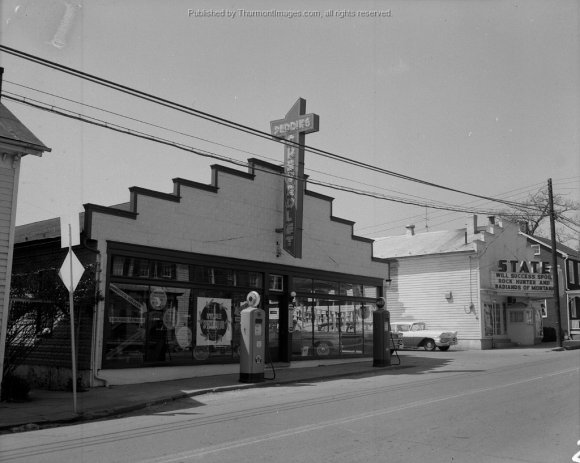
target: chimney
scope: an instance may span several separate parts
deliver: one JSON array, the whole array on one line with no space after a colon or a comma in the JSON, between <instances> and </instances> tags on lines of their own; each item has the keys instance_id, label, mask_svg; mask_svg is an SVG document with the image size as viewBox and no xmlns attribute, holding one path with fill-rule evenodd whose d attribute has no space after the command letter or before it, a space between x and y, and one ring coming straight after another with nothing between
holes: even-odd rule
<instances>
[{"instance_id":1,"label":"chimney","mask_svg":"<svg viewBox=\"0 0 580 463\"><path fill-rule=\"evenodd\" d=\"M414 236L415 234L415 225L407 225L406 228L407 230L406 235L410 236Z\"/></svg>"},{"instance_id":2,"label":"chimney","mask_svg":"<svg viewBox=\"0 0 580 463\"><path fill-rule=\"evenodd\" d=\"M494 234L495 232L495 216L488 216L488 225L487 229L488 233Z\"/></svg>"},{"instance_id":3,"label":"chimney","mask_svg":"<svg viewBox=\"0 0 580 463\"><path fill-rule=\"evenodd\" d=\"M518 222L519 230L524 233L529 234L529 224L527 221L523 220Z\"/></svg>"},{"instance_id":4,"label":"chimney","mask_svg":"<svg viewBox=\"0 0 580 463\"><path fill-rule=\"evenodd\" d=\"M470 224L469 219L468 220L466 228L466 234L472 235L477 234L478 230L477 217L478 216L474 214L472 217L472 220Z\"/></svg>"}]
</instances>

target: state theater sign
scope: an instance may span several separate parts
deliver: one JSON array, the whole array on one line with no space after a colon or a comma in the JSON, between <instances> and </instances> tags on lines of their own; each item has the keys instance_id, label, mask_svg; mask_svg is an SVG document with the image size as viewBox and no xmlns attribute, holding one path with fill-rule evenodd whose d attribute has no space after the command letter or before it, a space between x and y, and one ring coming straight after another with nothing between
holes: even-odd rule
<instances>
[{"instance_id":1,"label":"state theater sign","mask_svg":"<svg viewBox=\"0 0 580 463\"><path fill-rule=\"evenodd\" d=\"M286 115L284 119L276 120L271 122L271 133L274 137L284 140L284 207L283 238L283 249L295 258L302 258L302 251L303 208L304 184L304 154L305 134L319 131L319 116L315 114L305 114L306 108L306 100L299 98Z\"/></svg>"},{"instance_id":2,"label":"state theater sign","mask_svg":"<svg viewBox=\"0 0 580 463\"><path fill-rule=\"evenodd\" d=\"M553 280L551 272L552 268L549 262L518 260L511 260L503 259L498 261L498 265L497 270L491 272L491 288L501 293L511 294L516 293L525 294L529 296L544 297L551 297L554 291Z\"/></svg>"}]
</instances>

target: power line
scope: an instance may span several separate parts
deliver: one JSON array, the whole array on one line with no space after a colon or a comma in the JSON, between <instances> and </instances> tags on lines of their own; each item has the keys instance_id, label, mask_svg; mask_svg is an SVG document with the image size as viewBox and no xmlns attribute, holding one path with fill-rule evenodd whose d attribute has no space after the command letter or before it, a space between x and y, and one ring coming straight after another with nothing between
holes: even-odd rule
<instances>
[{"instance_id":1,"label":"power line","mask_svg":"<svg viewBox=\"0 0 580 463\"><path fill-rule=\"evenodd\" d=\"M394 223L398 223L416 219L418 220L425 218L421 215L413 215L400 219L362 228L357 230L357 232L368 229L372 228L381 227L387 225L391 225ZM500 196L504 196L517 191L525 189L528 190L531 188L536 188L540 186L545 184L545 182L540 182L527 186L521 187L511 190L501 194ZM377 233L392 230L400 227L389 227L391 228L381 229L374 232L369 231L367 234L373 234ZM455 212L451 212L449 213L444 213L436 214L430 218L440 218L451 215ZM477 200L467 202L464 206L478 202L482 202ZM440 225L442 223L436 223L434 226ZM496 212L496 215L499 215L499 212Z\"/></svg>"},{"instance_id":2,"label":"power line","mask_svg":"<svg viewBox=\"0 0 580 463\"><path fill-rule=\"evenodd\" d=\"M151 102L231 128L240 131L282 144L287 144L301 147L308 152L376 172L428 186L504 204L514 207L525 207L524 205L476 194L437 184L402 174L349 158L327 151L312 147L308 145L301 145L293 141L280 139L260 130L177 103L103 78L26 53L4 45L0 45L0 50L12 55L89 81L147 101Z\"/></svg>"},{"instance_id":3,"label":"power line","mask_svg":"<svg viewBox=\"0 0 580 463\"><path fill-rule=\"evenodd\" d=\"M374 231L368 231L361 234L365 235L370 235L397 229L400 227L396 226L390 226L395 223L405 222L411 220L423 220L423 215L415 215L407 217L398 220L387 222L357 229L357 233L362 232L360 231L389 225L390 227L381 229ZM538 182L531 185L517 188L501 194L500 196L505 196L510 193L514 193L523 190L527 190L515 195L510 195L510 197L521 197L521 195L526 194L529 199L530 194L536 193L543 187L545 187L545 182ZM576 182L580 177L576 176L574 177L566 177L557 180L557 184L564 184ZM432 218L436 217L440 218L454 214L454 212L445 213L435 214ZM437 226L446 222L437 222L431 226ZM467 203L464 205L472 204L479 201L475 200ZM500 212L495 215L501 215L506 216L505 212Z\"/></svg>"},{"instance_id":4,"label":"power line","mask_svg":"<svg viewBox=\"0 0 580 463\"><path fill-rule=\"evenodd\" d=\"M241 161L204 150L197 149L183 144L153 136L145 133L102 121L92 117L84 116L79 114L65 113L63 108L55 109L55 105L41 106L42 102L33 103L33 101L21 100L5 92L4 97L15 102L33 107L33 108L49 112L78 121L87 123L118 132L169 146L193 153L202 156L234 164L245 168L247 164ZM308 179L308 183L355 194L404 204L443 210L450 210L459 212L463 212L493 214L497 211L478 211L450 205L431 203L427 204L416 201L382 195L372 192L362 190L358 190L340 185L319 181L312 179ZM276 173L266 170L255 168L256 170L289 178L295 178L283 173Z\"/></svg>"},{"instance_id":5,"label":"power line","mask_svg":"<svg viewBox=\"0 0 580 463\"><path fill-rule=\"evenodd\" d=\"M269 160L274 163L278 160L260 154L210 140L205 138L199 137L163 126L132 117L102 108L84 103L52 93L9 81L4 82L52 97L76 104L80 106L86 107L112 115L153 127L173 133L237 151L243 153ZM386 191L404 195L405 193L390 189L358 181L354 181L348 178L332 174L314 169L308 168L308 171L318 173L330 177L380 189ZM46 103L11 92L5 92L8 94L19 97L26 100L35 101L47 105ZM428 202L429 200L418 195L406 194L408 196L417 198Z\"/></svg>"},{"instance_id":6,"label":"power line","mask_svg":"<svg viewBox=\"0 0 580 463\"><path fill-rule=\"evenodd\" d=\"M10 81L4 79L4 82L49 96L99 111L112 115L153 127L176 134L181 135L198 140L244 153L249 155L262 157L266 159L273 159L262 155L224 144L183 132L179 131L160 125L145 121L92 105L84 103L52 93L37 89ZM10 92L6 92L25 99L27 98Z\"/></svg>"}]
</instances>

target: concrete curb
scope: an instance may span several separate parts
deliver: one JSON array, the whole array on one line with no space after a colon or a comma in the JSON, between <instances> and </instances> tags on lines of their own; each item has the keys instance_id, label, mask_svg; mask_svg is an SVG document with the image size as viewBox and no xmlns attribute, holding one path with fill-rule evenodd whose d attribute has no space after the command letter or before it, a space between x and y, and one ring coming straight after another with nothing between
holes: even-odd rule
<instances>
[{"instance_id":1,"label":"concrete curb","mask_svg":"<svg viewBox=\"0 0 580 463\"><path fill-rule=\"evenodd\" d=\"M136 403L95 410L89 410L69 417L52 420L42 420L16 425L15 424L0 426L0 433L14 433L30 431L45 428L68 425L76 423L103 419L137 411L149 407L182 399L201 395L247 389L260 388L297 383L306 381L313 382L320 382L334 378L358 376L371 373L376 373L387 370L389 371L413 367L413 365L395 365L381 368L369 366L357 371L332 373L323 375L305 376L300 378L274 379L258 383L241 383L224 386L210 387L193 391L174 394Z\"/></svg>"}]
</instances>

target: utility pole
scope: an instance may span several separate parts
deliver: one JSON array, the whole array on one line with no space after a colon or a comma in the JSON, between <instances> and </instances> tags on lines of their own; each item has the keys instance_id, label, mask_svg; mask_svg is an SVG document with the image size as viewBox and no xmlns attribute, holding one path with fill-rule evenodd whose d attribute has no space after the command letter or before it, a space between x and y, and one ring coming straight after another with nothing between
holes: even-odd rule
<instances>
[{"instance_id":1,"label":"utility pole","mask_svg":"<svg viewBox=\"0 0 580 463\"><path fill-rule=\"evenodd\" d=\"M551 236L552 258L552 272L554 293L554 297L556 305L557 323L556 327L557 335L557 339L559 347L563 347L562 331L561 326L561 310L559 292L558 268L557 261L557 247L555 228L555 218L552 187L552 181L551 177L548 181L549 204L550 212L550 224Z\"/></svg>"}]
</instances>

